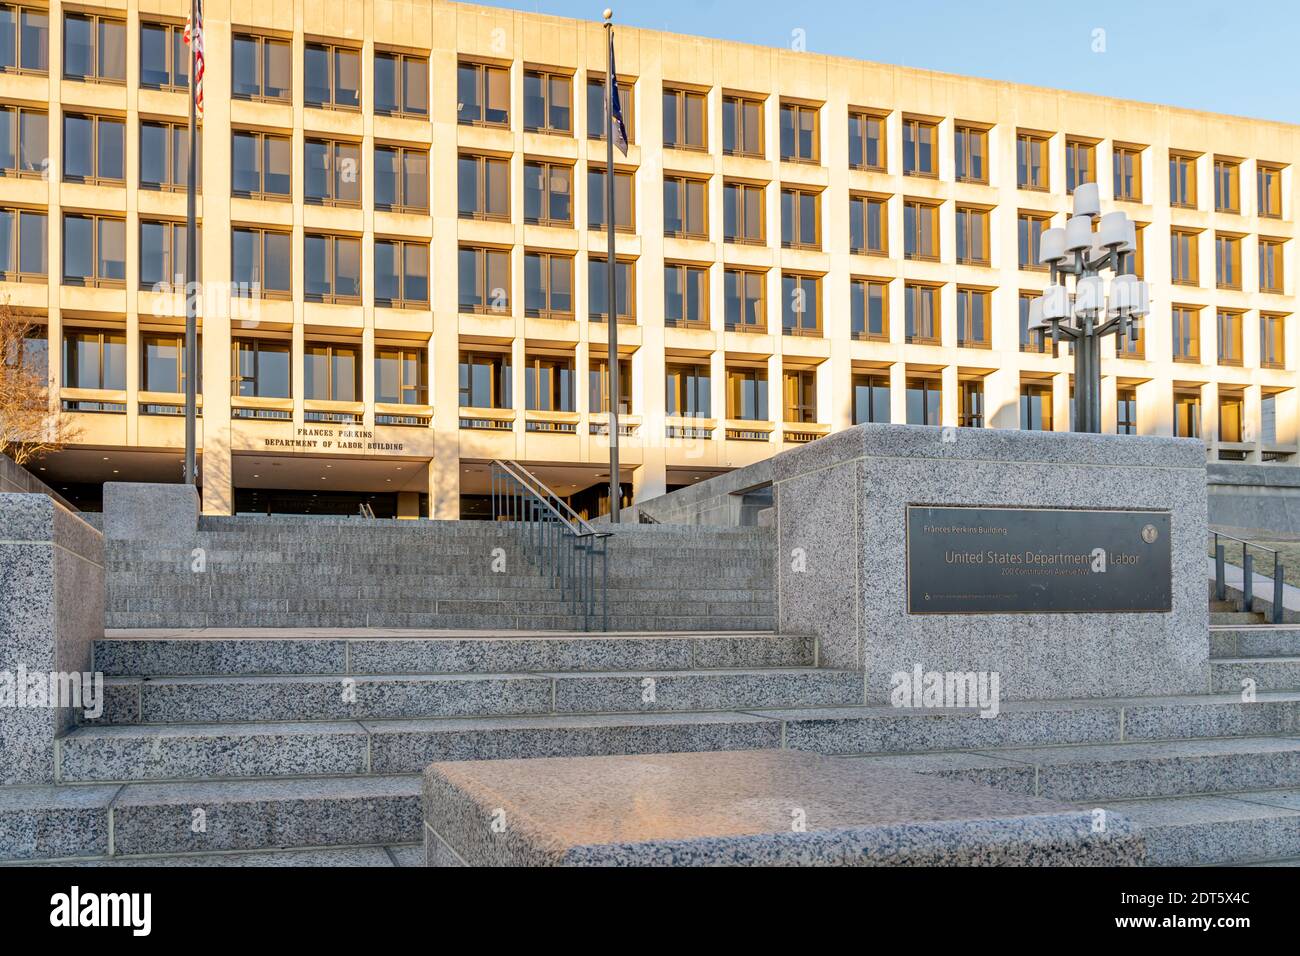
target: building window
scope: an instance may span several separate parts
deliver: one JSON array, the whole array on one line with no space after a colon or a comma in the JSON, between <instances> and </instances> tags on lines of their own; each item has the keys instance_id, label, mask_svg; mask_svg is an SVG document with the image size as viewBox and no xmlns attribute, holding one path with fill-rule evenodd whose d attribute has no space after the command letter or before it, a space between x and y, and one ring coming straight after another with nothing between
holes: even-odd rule
<instances>
[{"instance_id":1,"label":"building window","mask_svg":"<svg viewBox=\"0 0 1300 956\"><path fill-rule=\"evenodd\" d=\"M1286 316L1281 314L1260 313L1260 364L1262 368L1281 369L1286 368L1285 355L1285 336Z\"/></svg>"},{"instance_id":2,"label":"building window","mask_svg":"<svg viewBox=\"0 0 1300 956\"><path fill-rule=\"evenodd\" d=\"M1199 286L1198 233L1176 229L1171 231L1171 278L1174 284L1193 286Z\"/></svg>"},{"instance_id":3,"label":"building window","mask_svg":"<svg viewBox=\"0 0 1300 956\"><path fill-rule=\"evenodd\" d=\"M429 110L429 77L427 57L393 52L376 51L374 62L375 99L374 112L378 114L419 118L427 117Z\"/></svg>"},{"instance_id":4,"label":"building window","mask_svg":"<svg viewBox=\"0 0 1300 956\"><path fill-rule=\"evenodd\" d=\"M63 387L71 389L96 389L122 391L126 389L126 335L124 331L116 331L85 329L70 329L63 334ZM124 410L119 406L111 410ZM96 408L87 410L109 410Z\"/></svg>"},{"instance_id":5,"label":"building window","mask_svg":"<svg viewBox=\"0 0 1300 956\"><path fill-rule=\"evenodd\" d=\"M1137 407L1136 388L1119 388L1117 392L1117 409L1116 434L1132 435L1137 434Z\"/></svg>"},{"instance_id":6,"label":"building window","mask_svg":"<svg viewBox=\"0 0 1300 956\"><path fill-rule=\"evenodd\" d=\"M903 123L903 163L904 175L937 178L937 124L917 119L905 119Z\"/></svg>"},{"instance_id":7,"label":"building window","mask_svg":"<svg viewBox=\"0 0 1300 956\"><path fill-rule=\"evenodd\" d=\"M1196 156L1171 152L1169 156L1170 196L1170 204L1175 207L1193 209L1197 207L1196 172ZM1216 161L1216 198L1217 192L1218 161Z\"/></svg>"},{"instance_id":8,"label":"building window","mask_svg":"<svg viewBox=\"0 0 1300 956\"><path fill-rule=\"evenodd\" d=\"M959 346L971 348L990 348L991 297L989 291L980 289L961 288L957 289L957 333Z\"/></svg>"},{"instance_id":9,"label":"building window","mask_svg":"<svg viewBox=\"0 0 1300 956\"><path fill-rule=\"evenodd\" d=\"M813 423L817 421L816 371L812 370L783 370L783 421L791 423Z\"/></svg>"},{"instance_id":10,"label":"building window","mask_svg":"<svg viewBox=\"0 0 1300 956\"><path fill-rule=\"evenodd\" d=\"M939 256L939 204L910 199L904 201L904 250L906 259L937 260Z\"/></svg>"},{"instance_id":11,"label":"building window","mask_svg":"<svg viewBox=\"0 0 1300 956\"><path fill-rule=\"evenodd\" d=\"M1201 430L1201 398L1199 389L1174 391L1174 437L1193 438L1199 438Z\"/></svg>"},{"instance_id":12,"label":"building window","mask_svg":"<svg viewBox=\"0 0 1300 956\"><path fill-rule=\"evenodd\" d=\"M958 263L965 264L989 265L989 210L981 208L957 206L955 219L957 248L956 253Z\"/></svg>"},{"instance_id":13,"label":"building window","mask_svg":"<svg viewBox=\"0 0 1300 956\"><path fill-rule=\"evenodd\" d=\"M796 274L784 273L782 277L782 287L783 307L782 311L783 335L819 336L822 328L821 315L820 277Z\"/></svg>"},{"instance_id":14,"label":"building window","mask_svg":"<svg viewBox=\"0 0 1300 956\"><path fill-rule=\"evenodd\" d=\"M171 333L141 333L141 376L140 389L145 392L181 394L186 391L184 332ZM201 392L201 381L197 386Z\"/></svg>"},{"instance_id":15,"label":"building window","mask_svg":"<svg viewBox=\"0 0 1300 956\"><path fill-rule=\"evenodd\" d=\"M1220 442L1231 443L1240 443L1244 440L1242 427L1244 408L1243 396L1239 393L1228 393L1220 392L1218 400L1219 422L1218 438Z\"/></svg>"},{"instance_id":16,"label":"building window","mask_svg":"<svg viewBox=\"0 0 1300 956\"><path fill-rule=\"evenodd\" d=\"M1017 135L1017 184L1020 189L1046 191L1049 187L1048 150L1048 136L1020 131Z\"/></svg>"},{"instance_id":17,"label":"building window","mask_svg":"<svg viewBox=\"0 0 1300 956\"><path fill-rule=\"evenodd\" d=\"M361 200L360 165L360 145L356 143L307 138L304 142L304 198L307 203L322 205L337 205L358 206Z\"/></svg>"},{"instance_id":18,"label":"building window","mask_svg":"<svg viewBox=\"0 0 1300 956\"><path fill-rule=\"evenodd\" d=\"M768 376L764 369L731 367L727 369L727 417L732 420L753 421L768 421Z\"/></svg>"},{"instance_id":19,"label":"building window","mask_svg":"<svg viewBox=\"0 0 1300 956\"><path fill-rule=\"evenodd\" d=\"M607 217L606 170L602 167L588 166L587 181L588 226L592 229L607 229ZM615 169L615 231L631 233L634 229L633 173Z\"/></svg>"},{"instance_id":20,"label":"building window","mask_svg":"<svg viewBox=\"0 0 1300 956\"><path fill-rule=\"evenodd\" d=\"M1072 195L1074 191L1079 185L1096 182L1095 144L1080 140L1066 140L1066 176L1067 192Z\"/></svg>"},{"instance_id":21,"label":"building window","mask_svg":"<svg viewBox=\"0 0 1300 956\"><path fill-rule=\"evenodd\" d=\"M706 97L703 93L679 89L665 88L663 92L663 143L665 147L703 151L707 149L706 118Z\"/></svg>"},{"instance_id":22,"label":"building window","mask_svg":"<svg viewBox=\"0 0 1300 956\"><path fill-rule=\"evenodd\" d=\"M258 199L289 199L292 191L291 156L291 141L289 137L257 132L235 130L232 134L232 193L236 196Z\"/></svg>"},{"instance_id":23,"label":"building window","mask_svg":"<svg viewBox=\"0 0 1300 956\"><path fill-rule=\"evenodd\" d=\"M851 326L851 334L854 339L865 340L888 341L889 335L888 310L888 282L861 278L852 278L850 284Z\"/></svg>"},{"instance_id":24,"label":"building window","mask_svg":"<svg viewBox=\"0 0 1300 956\"><path fill-rule=\"evenodd\" d=\"M764 154L763 117L763 100L729 95L723 97L723 144L724 154L729 155L762 158Z\"/></svg>"},{"instance_id":25,"label":"building window","mask_svg":"<svg viewBox=\"0 0 1300 956\"><path fill-rule=\"evenodd\" d=\"M809 163L817 163L819 159L819 107L797 104L783 103L780 107L780 156L783 161Z\"/></svg>"},{"instance_id":26,"label":"building window","mask_svg":"<svg viewBox=\"0 0 1300 956\"><path fill-rule=\"evenodd\" d=\"M707 267L673 263L666 263L664 271L664 309L665 325L669 327L696 326L708 327L708 271Z\"/></svg>"},{"instance_id":27,"label":"building window","mask_svg":"<svg viewBox=\"0 0 1300 956\"><path fill-rule=\"evenodd\" d=\"M666 415L693 418L712 418L711 403L711 378L709 365L700 364L680 364L668 363L666 367Z\"/></svg>"},{"instance_id":28,"label":"building window","mask_svg":"<svg viewBox=\"0 0 1300 956\"><path fill-rule=\"evenodd\" d=\"M852 195L850 199L849 211L850 229L850 252L860 254L888 256L886 199L872 196Z\"/></svg>"},{"instance_id":29,"label":"building window","mask_svg":"<svg viewBox=\"0 0 1300 956\"><path fill-rule=\"evenodd\" d=\"M781 189L782 248L817 250L821 249L820 228L820 192L786 187Z\"/></svg>"},{"instance_id":30,"label":"building window","mask_svg":"<svg viewBox=\"0 0 1300 956\"><path fill-rule=\"evenodd\" d=\"M1214 163L1215 197L1215 212L1240 214L1240 163L1234 160L1215 158Z\"/></svg>"},{"instance_id":31,"label":"building window","mask_svg":"<svg viewBox=\"0 0 1300 956\"><path fill-rule=\"evenodd\" d=\"M588 260L588 283L589 321L608 322L608 258L592 256ZM615 305L618 321L622 324L635 324L635 304L636 300L635 281L635 261L628 259L616 259L616 292Z\"/></svg>"},{"instance_id":32,"label":"building window","mask_svg":"<svg viewBox=\"0 0 1300 956\"><path fill-rule=\"evenodd\" d=\"M0 72L47 74L49 69L49 15L46 9L4 3L0 8Z\"/></svg>"},{"instance_id":33,"label":"building window","mask_svg":"<svg viewBox=\"0 0 1300 956\"><path fill-rule=\"evenodd\" d=\"M607 123L607 106L605 102L605 82L603 77L595 78L589 77L587 81L587 114L588 138L604 142ZM631 82L617 81L620 103L629 144L633 143L635 128L633 113L634 102L633 93L633 86Z\"/></svg>"},{"instance_id":34,"label":"building window","mask_svg":"<svg viewBox=\"0 0 1300 956\"><path fill-rule=\"evenodd\" d=\"M1282 218L1282 168L1273 164L1257 163L1257 177L1258 215L1267 218Z\"/></svg>"},{"instance_id":35,"label":"building window","mask_svg":"<svg viewBox=\"0 0 1300 956\"><path fill-rule=\"evenodd\" d=\"M724 290L725 322L727 331L756 332L765 333L767 329L764 292L766 276L763 272L730 268L724 271Z\"/></svg>"},{"instance_id":36,"label":"building window","mask_svg":"<svg viewBox=\"0 0 1300 956\"><path fill-rule=\"evenodd\" d=\"M1053 400L1051 384L1040 384L1022 383L1020 391L1020 430L1052 431L1052 408Z\"/></svg>"},{"instance_id":37,"label":"building window","mask_svg":"<svg viewBox=\"0 0 1300 956\"><path fill-rule=\"evenodd\" d=\"M239 397L273 398L288 399L292 397L291 382L291 344L287 341L263 338L250 338L233 340L233 358L232 395Z\"/></svg>"},{"instance_id":38,"label":"building window","mask_svg":"<svg viewBox=\"0 0 1300 956\"><path fill-rule=\"evenodd\" d=\"M125 282L125 220L94 215L65 214L63 222L63 283L72 285L122 287Z\"/></svg>"},{"instance_id":39,"label":"building window","mask_svg":"<svg viewBox=\"0 0 1300 956\"><path fill-rule=\"evenodd\" d=\"M168 191L178 191L186 189L188 184L189 142L188 128L185 124L148 121L142 121L140 125L140 188ZM202 131L196 131L199 147L196 159L196 191L202 188Z\"/></svg>"},{"instance_id":40,"label":"building window","mask_svg":"<svg viewBox=\"0 0 1300 956\"><path fill-rule=\"evenodd\" d=\"M346 402L361 402L361 350L359 346L330 343L306 343L304 347L304 397L308 400Z\"/></svg>"},{"instance_id":41,"label":"building window","mask_svg":"<svg viewBox=\"0 0 1300 956\"><path fill-rule=\"evenodd\" d=\"M571 356L558 357L533 355L527 357L525 369L526 409L536 411L575 412L574 364Z\"/></svg>"},{"instance_id":42,"label":"building window","mask_svg":"<svg viewBox=\"0 0 1300 956\"><path fill-rule=\"evenodd\" d=\"M506 409L512 407L512 368L509 353L486 352L482 353L461 351L459 362L459 406L471 408Z\"/></svg>"},{"instance_id":43,"label":"building window","mask_svg":"<svg viewBox=\"0 0 1300 956\"><path fill-rule=\"evenodd\" d=\"M140 29L140 86L150 88L184 92L188 90L188 80L190 60L189 49L183 39L184 29L182 25L143 22Z\"/></svg>"},{"instance_id":44,"label":"building window","mask_svg":"<svg viewBox=\"0 0 1300 956\"><path fill-rule=\"evenodd\" d=\"M360 51L352 48L316 43L306 43L304 53L304 102L310 107L356 110L360 108Z\"/></svg>"},{"instance_id":45,"label":"building window","mask_svg":"<svg viewBox=\"0 0 1300 956\"><path fill-rule=\"evenodd\" d=\"M1129 274L1141 279L1144 273L1144 234L1145 224L1137 222L1135 230L1135 248L1133 252L1119 254L1118 274Z\"/></svg>"},{"instance_id":46,"label":"building window","mask_svg":"<svg viewBox=\"0 0 1300 956\"><path fill-rule=\"evenodd\" d=\"M407 213L427 213L429 209L429 159L427 150L401 146L377 145L374 152L375 178L374 204L377 210Z\"/></svg>"},{"instance_id":47,"label":"building window","mask_svg":"<svg viewBox=\"0 0 1300 956\"><path fill-rule=\"evenodd\" d=\"M48 131L49 113L13 106L0 105L0 176L45 176L49 168Z\"/></svg>"},{"instance_id":48,"label":"building window","mask_svg":"<svg viewBox=\"0 0 1300 956\"><path fill-rule=\"evenodd\" d=\"M866 423L889 423L891 410L889 377L884 375L854 374L852 378L853 392L853 421L854 425Z\"/></svg>"},{"instance_id":49,"label":"building window","mask_svg":"<svg viewBox=\"0 0 1300 956\"><path fill-rule=\"evenodd\" d=\"M939 426L941 419L941 382L936 378L911 377L906 380L906 403L907 425L920 425Z\"/></svg>"},{"instance_id":50,"label":"building window","mask_svg":"<svg viewBox=\"0 0 1300 956\"><path fill-rule=\"evenodd\" d=\"M291 233L252 228L235 228L233 232L232 253L232 280L235 284L239 295L250 297L288 297L291 292Z\"/></svg>"},{"instance_id":51,"label":"building window","mask_svg":"<svg viewBox=\"0 0 1300 956\"><path fill-rule=\"evenodd\" d=\"M48 220L47 213L9 208L0 208L0 281L44 281L48 274Z\"/></svg>"},{"instance_id":52,"label":"building window","mask_svg":"<svg viewBox=\"0 0 1300 956\"><path fill-rule=\"evenodd\" d=\"M458 279L459 311L463 313L507 313L510 309L510 254L508 250L477 247L461 246L458 253Z\"/></svg>"},{"instance_id":53,"label":"building window","mask_svg":"<svg viewBox=\"0 0 1300 956\"><path fill-rule=\"evenodd\" d=\"M304 236L304 298L308 301L358 303L361 297L360 238L309 233Z\"/></svg>"},{"instance_id":54,"label":"building window","mask_svg":"<svg viewBox=\"0 0 1300 956\"><path fill-rule=\"evenodd\" d=\"M402 405L428 405L427 368L424 349L418 347L376 346L374 370L375 402Z\"/></svg>"},{"instance_id":55,"label":"building window","mask_svg":"<svg viewBox=\"0 0 1300 956\"><path fill-rule=\"evenodd\" d=\"M427 308L429 304L429 246L428 242L377 238L374 243L375 263L375 302L376 306Z\"/></svg>"},{"instance_id":56,"label":"building window","mask_svg":"<svg viewBox=\"0 0 1300 956\"><path fill-rule=\"evenodd\" d=\"M168 290L174 286L183 290L185 283L187 227L184 222L142 220L140 224L140 267L139 274L140 288L148 290L157 288L161 291ZM196 257L196 281L202 281L202 255ZM196 248L202 249L202 226L196 226L197 237Z\"/></svg>"},{"instance_id":57,"label":"building window","mask_svg":"<svg viewBox=\"0 0 1300 956\"><path fill-rule=\"evenodd\" d=\"M573 102L573 81L570 75L529 70L524 73L524 126L527 131L571 135L573 130L572 118Z\"/></svg>"},{"instance_id":58,"label":"building window","mask_svg":"<svg viewBox=\"0 0 1300 956\"><path fill-rule=\"evenodd\" d=\"M63 181L97 184L122 184L125 178L124 159L124 122L120 119L93 115L65 114L63 125Z\"/></svg>"},{"instance_id":59,"label":"building window","mask_svg":"<svg viewBox=\"0 0 1300 956\"><path fill-rule=\"evenodd\" d=\"M236 33L233 37L231 79L233 98L278 102L292 102L291 44L288 40Z\"/></svg>"},{"instance_id":60,"label":"building window","mask_svg":"<svg viewBox=\"0 0 1300 956\"><path fill-rule=\"evenodd\" d=\"M910 283L905 286L905 340L910 343L939 345L940 327L939 287Z\"/></svg>"},{"instance_id":61,"label":"building window","mask_svg":"<svg viewBox=\"0 0 1300 956\"><path fill-rule=\"evenodd\" d=\"M572 256L558 254L528 251L525 255L525 315L533 317L570 320L574 318L574 260Z\"/></svg>"},{"instance_id":62,"label":"building window","mask_svg":"<svg viewBox=\"0 0 1300 956\"><path fill-rule=\"evenodd\" d=\"M671 237L701 239L708 239L707 214L707 180L695 179L678 176L664 175L664 234Z\"/></svg>"},{"instance_id":63,"label":"building window","mask_svg":"<svg viewBox=\"0 0 1300 956\"><path fill-rule=\"evenodd\" d=\"M609 377L609 364L607 358L592 358L589 364L589 377L588 408L591 413L608 413L610 409L609 404L610 386ZM631 361L621 358L618 363L618 389L619 395L618 414L631 414L632 400L632 374Z\"/></svg>"},{"instance_id":64,"label":"building window","mask_svg":"<svg viewBox=\"0 0 1300 956\"><path fill-rule=\"evenodd\" d=\"M524 177L524 217L526 223L561 227L573 227L573 170L571 166L552 163L530 161L525 164Z\"/></svg>"},{"instance_id":65,"label":"building window","mask_svg":"<svg viewBox=\"0 0 1300 956\"><path fill-rule=\"evenodd\" d=\"M1216 234L1216 287L1223 289L1241 289L1241 237L1221 234Z\"/></svg>"},{"instance_id":66,"label":"building window","mask_svg":"<svg viewBox=\"0 0 1300 956\"><path fill-rule=\"evenodd\" d=\"M66 79L118 83L124 83L126 76L126 52L127 42L125 21L91 14L65 13L63 28L63 72Z\"/></svg>"},{"instance_id":67,"label":"building window","mask_svg":"<svg viewBox=\"0 0 1300 956\"><path fill-rule=\"evenodd\" d=\"M955 129L955 147L956 179L961 182L980 183L988 183L987 157L988 153L987 130L977 127L958 125Z\"/></svg>"},{"instance_id":68,"label":"building window","mask_svg":"<svg viewBox=\"0 0 1300 956\"><path fill-rule=\"evenodd\" d=\"M1281 294L1284 290L1283 240L1260 237L1258 241L1258 258L1259 292Z\"/></svg>"},{"instance_id":69,"label":"building window","mask_svg":"<svg viewBox=\"0 0 1300 956\"><path fill-rule=\"evenodd\" d=\"M1173 359L1179 362L1200 363L1200 318L1199 309L1191 307L1174 305L1171 312Z\"/></svg>"},{"instance_id":70,"label":"building window","mask_svg":"<svg viewBox=\"0 0 1300 956\"><path fill-rule=\"evenodd\" d=\"M1029 315L1031 302L1038 297L1038 293L1026 292L1020 292L1018 299L1019 351L1026 353L1050 353L1052 347L1046 336L1041 339L1038 334L1031 333L1029 329Z\"/></svg>"},{"instance_id":71,"label":"building window","mask_svg":"<svg viewBox=\"0 0 1300 956\"><path fill-rule=\"evenodd\" d=\"M1141 158L1142 148L1137 146L1115 145L1113 151L1114 199L1119 200L1142 202Z\"/></svg>"},{"instance_id":72,"label":"building window","mask_svg":"<svg viewBox=\"0 0 1300 956\"><path fill-rule=\"evenodd\" d=\"M728 242L761 245L765 240L765 216L764 187L756 184L728 182L724 184L724 240Z\"/></svg>"},{"instance_id":73,"label":"building window","mask_svg":"<svg viewBox=\"0 0 1300 956\"><path fill-rule=\"evenodd\" d=\"M959 382L958 397L959 427L976 428L984 428L985 418L985 403L984 384L981 379L964 379Z\"/></svg>"},{"instance_id":74,"label":"building window","mask_svg":"<svg viewBox=\"0 0 1300 956\"><path fill-rule=\"evenodd\" d=\"M872 113L851 111L848 116L849 162L851 168L884 172L886 168L885 129L885 118Z\"/></svg>"},{"instance_id":75,"label":"building window","mask_svg":"<svg viewBox=\"0 0 1300 956\"><path fill-rule=\"evenodd\" d=\"M1020 213L1018 217L1018 262L1020 270L1033 271L1046 271L1048 267L1040 262L1040 246L1042 233L1050 227L1050 217L1031 213Z\"/></svg>"},{"instance_id":76,"label":"building window","mask_svg":"<svg viewBox=\"0 0 1300 956\"><path fill-rule=\"evenodd\" d=\"M510 213L509 178L509 159L477 155L461 154L458 160L458 210L459 218L502 221L509 221Z\"/></svg>"},{"instance_id":77,"label":"building window","mask_svg":"<svg viewBox=\"0 0 1300 956\"><path fill-rule=\"evenodd\" d=\"M1228 366L1241 366L1243 362L1242 335L1244 314L1240 311L1219 309L1216 316L1218 351L1218 364Z\"/></svg>"},{"instance_id":78,"label":"building window","mask_svg":"<svg viewBox=\"0 0 1300 956\"><path fill-rule=\"evenodd\" d=\"M509 125L510 92L509 87L509 69L477 63L461 62L458 67L458 122L462 125L479 125L505 127Z\"/></svg>"}]
</instances>

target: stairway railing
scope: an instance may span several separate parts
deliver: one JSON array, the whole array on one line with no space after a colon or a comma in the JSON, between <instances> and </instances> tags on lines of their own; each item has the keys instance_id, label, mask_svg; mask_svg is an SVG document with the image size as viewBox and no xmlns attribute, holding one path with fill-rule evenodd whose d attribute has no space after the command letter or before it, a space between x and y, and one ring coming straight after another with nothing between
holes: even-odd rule
<instances>
[{"instance_id":1,"label":"stairway railing","mask_svg":"<svg viewBox=\"0 0 1300 956\"><path fill-rule=\"evenodd\" d=\"M1242 610L1249 613L1254 611L1254 556L1249 550L1253 548L1273 554L1273 595L1271 615L1272 624L1283 624L1284 571L1280 551L1218 531L1212 531L1215 565L1215 598L1220 601L1226 600L1226 577L1225 573L1226 541L1241 545L1243 578L1242 585Z\"/></svg>"},{"instance_id":2,"label":"stairway railing","mask_svg":"<svg viewBox=\"0 0 1300 956\"><path fill-rule=\"evenodd\" d=\"M612 533L598 531L526 468L514 461L493 460L490 469L490 490L493 520L519 524L524 532L523 539L530 561L560 589L574 614L581 618L582 630L608 630L608 556L606 541Z\"/></svg>"}]
</instances>

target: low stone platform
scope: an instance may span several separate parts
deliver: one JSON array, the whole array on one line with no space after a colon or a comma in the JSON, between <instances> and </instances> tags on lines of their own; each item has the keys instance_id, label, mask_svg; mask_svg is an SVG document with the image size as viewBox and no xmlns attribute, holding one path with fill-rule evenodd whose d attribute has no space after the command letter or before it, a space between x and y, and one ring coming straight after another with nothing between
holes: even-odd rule
<instances>
[{"instance_id":1,"label":"low stone platform","mask_svg":"<svg viewBox=\"0 0 1300 956\"><path fill-rule=\"evenodd\" d=\"M1064 866L1139 865L1145 858L1144 838L1124 816L1107 813L1097 828L1093 813L1049 800L1006 793L988 787L782 749L728 752L434 763L424 774L425 863L430 866L618 866L747 865L758 866L1005 865Z\"/></svg>"}]
</instances>

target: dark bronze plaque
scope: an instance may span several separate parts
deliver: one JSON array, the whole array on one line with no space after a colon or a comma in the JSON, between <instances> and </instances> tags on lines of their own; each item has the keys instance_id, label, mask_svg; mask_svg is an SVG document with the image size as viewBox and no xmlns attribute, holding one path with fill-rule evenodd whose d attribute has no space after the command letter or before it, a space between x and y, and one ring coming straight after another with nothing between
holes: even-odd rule
<instances>
[{"instance_id":1,"label":"dark bronze plaque","mask_svg":"<svg viewBox=\"0 0 1300 956\"><path fill-rule=\"evenodd\" d=\"M909 614L1078 613L1171 612L1172 562L1169 512L907 506L907 582Z\"/></svg>"}]
</instances>

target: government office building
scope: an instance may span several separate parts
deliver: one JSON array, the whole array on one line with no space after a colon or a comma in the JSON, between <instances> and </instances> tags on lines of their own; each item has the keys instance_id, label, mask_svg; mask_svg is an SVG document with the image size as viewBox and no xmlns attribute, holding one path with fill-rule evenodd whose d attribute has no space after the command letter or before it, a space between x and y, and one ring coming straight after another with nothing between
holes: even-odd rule
<instances>
[{"instance_id":1,"label":"government office building","mask_svg":"<svg viewBox=\"0 0 1300 956\"><path fill-rule=\"evenodd\" d=\"M1036 256L1040 232L1065 223L1076 184L1097 181L1104 211L1123 209L1141 225L1130 268L1152 284L1153 306L1136 342L1103 344L1103 419L1107 432L1202 437L1210 460L1297 465L1295 226L1300 127L619 26L616 55L630 145L615 161L622 483L628 498L656 495L864 421L1017 429L1069 430L1073 363L1026 334L1027 301L1049 282ZM431 0L208 0L200 165L201 485L204 512L315 511L451 518L483 514L490 460L518 459L587 514L608 508L608 356L604 112L605 33L602 24ZM34 323L24 359L48 365L54 402L75 436L32 470L83 507L94 509L104 480L179 481L184 441L182 361L185 298L173 280L185 262L186 0L0 3L0 298Z\"/></svg>"}]
</instances>

